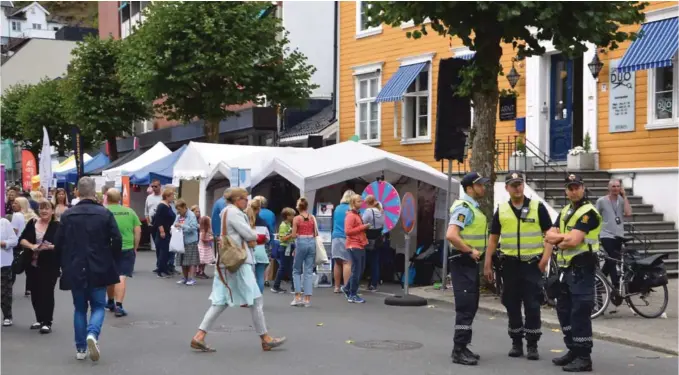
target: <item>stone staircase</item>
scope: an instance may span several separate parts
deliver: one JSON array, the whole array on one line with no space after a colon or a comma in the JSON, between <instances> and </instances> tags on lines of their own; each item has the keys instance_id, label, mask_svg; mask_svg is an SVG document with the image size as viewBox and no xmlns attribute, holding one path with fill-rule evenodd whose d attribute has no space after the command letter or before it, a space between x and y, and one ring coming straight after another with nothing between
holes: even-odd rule
<instances>
[{"instance_id":1,"label":"stone staircase","mask_svg":"<svg viewBox=\"0 0 679 375\"><path fill-rule=\"evenodd\" d=\"M633 214L631 218L626 218L626 237L633 237L634 241L629 242L626 247L643 252L646 248L649 254L668 254L665 261L669 276L676 278L679 274L679 233L674 222L665 221L662 213L655 212L652 204L643 204L643 197L634 195L634 191L626 190ZM526 172L529 185L549 203L555 210L560 211L566 203L566 198L564 192L564 183L565 173L554 169L538 167L537 170ZM585 181L589 197L594 204L598 198L607 194L607 186L611 176L608 172L598 171L579 171ZM566 169L562 166L556 169Z\"/></svg>"}]
</instances>

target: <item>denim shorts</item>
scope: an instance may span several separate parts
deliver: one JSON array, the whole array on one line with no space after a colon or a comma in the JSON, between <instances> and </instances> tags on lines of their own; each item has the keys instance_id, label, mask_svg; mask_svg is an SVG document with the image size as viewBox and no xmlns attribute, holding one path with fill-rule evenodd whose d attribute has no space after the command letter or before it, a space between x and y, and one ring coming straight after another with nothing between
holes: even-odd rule
<instances>
[{"instance_id":1,"label":"denim shorts","mask_svg":"<svg viewBox=\"0 0 679 375\"><path fill-rule=\"evenodd\" d=\"M116 264L117 269L120 276L132 277L136 258L136 254L134 250L130 249L131 250L123 250L122 254L120 258Z\"/></svg>"}]
</instances>

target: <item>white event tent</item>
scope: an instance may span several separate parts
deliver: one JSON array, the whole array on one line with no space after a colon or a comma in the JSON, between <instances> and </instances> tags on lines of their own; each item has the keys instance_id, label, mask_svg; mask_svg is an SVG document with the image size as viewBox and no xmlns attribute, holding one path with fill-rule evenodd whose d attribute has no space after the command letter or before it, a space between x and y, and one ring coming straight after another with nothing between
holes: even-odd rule
<instances>
[{"instance_id":1,"label":"white event tent","mask_svg":"<svg viewBox=\"0 0 679 375\"><path fill-rule=\"evenodd\" d=\"M116 185L120 183L120 179L123 174L129 172L134 172L172 153L162 142L158 142L150 149L138 157L132 160L127 163L117 167L103 171L102 176L108 181L115 181Z\"/></svg>"}]
</instances>

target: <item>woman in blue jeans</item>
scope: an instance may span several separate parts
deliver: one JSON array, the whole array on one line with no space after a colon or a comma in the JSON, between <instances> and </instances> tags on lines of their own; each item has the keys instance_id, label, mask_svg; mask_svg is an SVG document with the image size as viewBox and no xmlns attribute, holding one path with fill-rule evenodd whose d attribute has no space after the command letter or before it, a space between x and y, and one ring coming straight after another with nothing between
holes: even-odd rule
<instances>
[{"instance_id":1,"label":"woman in blue jeans","mask_svg":"<svg viewBox=\"0 0 679 375\"><path fill-rule=\"evenodd\" d=\"M296 243L293 264L293 281L295 289L295 297L290 306L301 306L305 307L310 306L313 289L312 277L315 264L316 248L316 242L315 238L318 234L316 222L315 218L308 211L308 201L302 196L297 203L297 209L299 213L293 220L292 238L295 238ZM302 289L304 294L302 298Z\"/></svg>"},{"instance_id":2,"label":"woman in blue jeans","mask_svg":"<svg viewBox=\"0 0 679 375\"><path fill-rule=\"evenodd\" d=\"M250 202L246 211L250 224L257 233L257 237L256 244L253 249L255 264L255 275L257 283L261 293L263 294L265 278L265 271L269 264L269 258L266 249L266 244L269 242L270 236L266 222L258 216L261 210L261 201L256 199L255 199Z\"/></svg>"}]
</instances>

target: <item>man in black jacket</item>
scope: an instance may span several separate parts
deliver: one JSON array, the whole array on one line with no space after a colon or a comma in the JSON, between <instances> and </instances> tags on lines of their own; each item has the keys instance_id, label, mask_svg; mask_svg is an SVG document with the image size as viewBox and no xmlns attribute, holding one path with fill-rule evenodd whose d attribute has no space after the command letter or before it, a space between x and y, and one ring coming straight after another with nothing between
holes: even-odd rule
<instances>
[{"instance_id":1,"label":"man in black jacket","mask_svg":"<svg viewBox=\"0 0 679 375\"><path fill-rule=\"evenodd\" d=\"M78 183L78 189L81 199L78 205L67 210L61 217L61 226L54 245L60 253L62 274L60 282L60 290L71 290L75 309L74 316L74 327L77 353L75 358L82 360L86 358L88 351L91 359L96 362L100 356L98 338L104 321L106 300L106 287L118 283L119 279L115 265L122 252L122 238L112 213L95 200L95 181L90 177L82 177ZM88 325L87 318L88 304L91 308L91 317Z\"/></svg>"}]
</instances>

